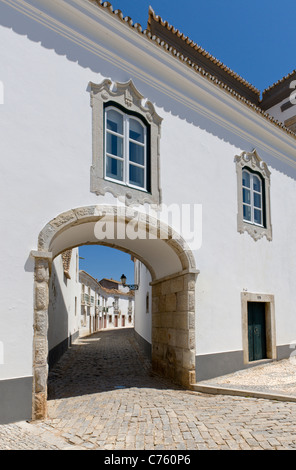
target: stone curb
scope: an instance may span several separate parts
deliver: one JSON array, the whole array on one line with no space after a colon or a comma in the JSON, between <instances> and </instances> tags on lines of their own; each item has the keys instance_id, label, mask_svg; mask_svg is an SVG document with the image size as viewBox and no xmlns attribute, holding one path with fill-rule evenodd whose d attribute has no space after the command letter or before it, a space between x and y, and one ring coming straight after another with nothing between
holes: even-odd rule
<instances>
[{"instance_id":1,"label":"stone curb","mask_svg":"<svg viewBox=\"0 0 296 470\"><path fill-rule=\"evenodd\" d=\"M211 385L204 385L194 384L190 386L192 390L197 392L209 394L225 395L256 398L263 399L282 401L291 402L296 402L296 397L288 395L276 393L261 392L252 390L248 390L236 388L232 388L222 387Z\"/></svg>"}]
</instances>

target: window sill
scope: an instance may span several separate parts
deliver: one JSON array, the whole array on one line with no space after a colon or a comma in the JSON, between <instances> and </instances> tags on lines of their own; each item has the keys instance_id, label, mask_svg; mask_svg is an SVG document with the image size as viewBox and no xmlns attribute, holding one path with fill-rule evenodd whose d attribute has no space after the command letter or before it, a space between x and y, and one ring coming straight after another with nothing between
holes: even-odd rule
<instances>
[{"instance_id":1,"label":"window sill","mask_svg":"<svg viewBox=\"0 0 296 470\"><path fill-rule=\"evenodd\" d=\"M146 204L144 203L159 205L160 203L159 192L154 195L146 190L126 185L125 183L117 182L110 179L98 177L95 173L95 169L91 166L91 191L98 195L105 195L106 193L110 193L121 202L122 202L128 206L133 205Z\"/></svg>"},{"instance_id":2,"label":"window sill","mask_svg":"<svg viewBox=\"0 0 296 470\"><path fill-rule=\"evenodd\" d=\"M263 225L259 224L257 224L253 222L243 219L243 223L248 224L252 226L258 227L264 229L265 227Z\"/></svg>"},{"instance_id":3,"label":"window sill","mask_svg":"<svg viewBox=\"0 0 296 470\"><path fill-rule=\"evenodd\" d=\"M139 187L132 185L130 185L124 182L107 177L105 177L104 180L124 187L128 189L129 188L134 190L143 192L149 194L150 194L147 190L147 189Z\"/></svg>"}]
</instances>

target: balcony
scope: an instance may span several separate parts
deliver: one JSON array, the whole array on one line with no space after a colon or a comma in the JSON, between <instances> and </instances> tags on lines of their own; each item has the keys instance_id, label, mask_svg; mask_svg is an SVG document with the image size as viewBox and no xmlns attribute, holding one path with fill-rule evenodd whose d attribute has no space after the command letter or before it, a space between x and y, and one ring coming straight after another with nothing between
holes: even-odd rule
<instances>
[{"instance_id":1,"label":"balcony","mask_svg":"<svg viewBox=\"0 0 296 470\"><path fill-rule=\"evenodd\" d=\"M83 295L82 293L81 300L81 304L84 305L90 305L91 302L90 297L89 295L84 293Z\"/></svg>"}]
</instances>

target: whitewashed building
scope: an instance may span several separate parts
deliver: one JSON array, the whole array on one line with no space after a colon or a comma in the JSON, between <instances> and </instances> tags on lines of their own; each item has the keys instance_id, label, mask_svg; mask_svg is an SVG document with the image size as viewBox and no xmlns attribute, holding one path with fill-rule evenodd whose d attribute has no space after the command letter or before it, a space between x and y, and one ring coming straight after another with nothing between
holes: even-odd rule
<instances>
[{"instance_id":1,"label":"whitewashed building","mask_svg":"<svg viewBox=\"0 0 296 470\"><path fill-rule=\"evenodd\" d=\"M60 330L55 318L51 285L54 269L62 270L55 258L79 245L99 243L125 251L140 261L152 278L142 282L140 319L135 315L136 334L150 352L154 370L189 388L195 381L289 356L296 334L295 308L296 202L296 108L292 101L290 84L296 77L295 72L273 85L261 95L260 91L150 11L147 28L134 23L106 2L90 0L0 0L0 81L3 85L4 99L0 105L1 209L2 274L0 304L0 422L46 417L48 360L78 332L74 307L73 322Z\"/></svg>"},{"instance_id":2,"label":"whitewashed building","mask_svg":"<svg viewBox=\"0 0 296 470\"><path fill-rule=\"evenodd\" d=\"M80 322L80 314L81 292L79 281L79 257L78 248L71 250L67 250L53 260L49 285L48 329L48 359L49 367L53 366L71 344L79 336Z\"/></svg>"},{"instance_id":3,"label":"whitewashed building","mask_svg":"<svg viewBox=\"0 0 296 470\"><path fill-rule=\"evenodd\" d=\"M79 280L81 288L81 309L80 336L91 334L99 330L122 327L134 327L134 294L122 286L119 281L104 279L99 281L84 271L79 271Z\"/></svg>"},{"instance_id":4,"label":"whitewashed building","mask_svg":"<svg viewBox=\"0 0 296 470\"><path fill-rule=\"evenodd\" d=\"M138 288L134 293L134 308L137 313L135 316L135 334L140 345L148 357L151 357L152 333L152 288L151 284L152 280L149 269L140 261L134 258L134 275L135 283Z\"/></svg>"}]
</instances>

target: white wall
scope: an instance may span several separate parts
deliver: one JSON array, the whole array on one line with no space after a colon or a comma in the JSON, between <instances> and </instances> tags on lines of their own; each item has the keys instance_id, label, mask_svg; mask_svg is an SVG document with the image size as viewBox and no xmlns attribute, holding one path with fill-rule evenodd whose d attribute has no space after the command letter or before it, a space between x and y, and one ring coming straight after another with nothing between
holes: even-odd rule
<instances>
[{"instance_id":1,"label":"white wall","mask_svg":"<svg viewBox=\"0 0 296 470\"><path fill-rule=\"evenodd\" d=\"M78 332L80 316L81 292L78 276L78 270L79 266L78 259L78 250L76 247L72 252L69 272L70 278L65 277L62 258L61 256L56 257L52 266L52 271L49 288L49 328L48 333L49 351L66 339Z\"/></svg>"},{"instance_id":2,"label":"white wall","mask_svg":"<svg viewBox=\"0 0 296 470\"><path fill-rule=\"evenodd\" d=\"M98 282L87 273L81 270L79 275L81 292L84 292L89 295L94 297L95 302L89 306L81 305L81 312L79 332L80 336L87 335L97 330L105 328L123 327L133 327L134 309L134 300L131 298L132 309L132 313L129 313L129 298L124 295L124 292L128 292L129 288L122 289L122 293L112 293L100 286ZM97 313L97 324L94 323L94 317ZM125 316L125 324L123 325L122 317ZM102 308L108 308L108 312L104 312ZM115 319L115 314L117 318L117 326ZM97 312L95 311L95 307L98 307ZM131 314L131 321L129 321L129 317ZM117 309L116 306L116 298L117 300ZM99 299L99 307L97 302ZM88 311L90 315L86 315Z\"/></svg>"},{"instance_id":3,"label":"white wall","mask_svg":"<svg viewBox=\"0 0 296 470\"><path fill-rule=\"evenodd\" d=\"M295 206L296 198L295 167L288 166L282 156L294 142L279 139L276 127L273 134L263 127L264 117L256 128L256 137L252 138L253 121L261 118L250 109L250 119L232 124L238 114L237 106L241 106L241 116L245 113L246 106L233 99L234 115L222 103L230 100L229 95L221 90L221 103L213 97L212 102L213 120L197 109L205 95L199 92L196 84L189 86L187 66L174 59L174 74L167 71L162 75L173 81L162 89L153 82L134 65L138 59L126 50L125 62L105 60L81 49L59 36L10 11L17 25L21 18L24 34L19 34L19 27L0 26L1 80L4 84L5 102L0 108L1 196L0 200L2 252L0 310L0 341L4 342L5 364L0 366L0 379L32 375L33 295L33 263L29 256L30 251L37 248L37 237L42 228L57 215L74 207L116 202L111 195L97 196L90 192L90 169L92 158L92 129L90 99L88 88L89 81L100 83L105 77L121 83L133 79L140 92L154 103L157 111L163 119L160 148L161 158L161 185L164 204L182 203L203 204L203 239L201 248L195 252L197 266L200 271L197 283L197 350L198 354L241 349L242 343L240 294L243 289L275 295L277 344L288 343L296 337L296 323L293 316L295 302L293 284L296 275L294 242L296 234ZM246 234L240 235L237 231L237 193L234 155L253 150L254 146L271 171L271 212L273 231L272 243L264 239L255 242ZM165 65L154 55L150 69L160 74ZM6 19L7 6L0 5L0 21L10 24ZM143 337L149 341L149 327L138 325ZM183 67L184 81L175 80L178 67ZM220 118L219 114L222 108L228 111ZM239 129L247 122L250 126ZM186 106L190 97L192 105ZM274 158L279 148L279 157Z\"/></svg>"},{"instance_id":4,"label":"white wall","mask_svg":"<svg viewBox=\"0 0 296 470\"><path fill-rule=\"evenodd\" d=\"M151 280L151 276L149 270L145 266L145 265L138 260L134 260L135 283L139 285L139 289L135 291L135 319L134 317L135 330L140 336L150 344L151 344L152 314L152 289L150 285ZM146 297L148 293L149 299L149 310L147 313L146 302Z\"/></svg>"}]
</instances>

